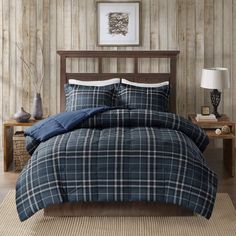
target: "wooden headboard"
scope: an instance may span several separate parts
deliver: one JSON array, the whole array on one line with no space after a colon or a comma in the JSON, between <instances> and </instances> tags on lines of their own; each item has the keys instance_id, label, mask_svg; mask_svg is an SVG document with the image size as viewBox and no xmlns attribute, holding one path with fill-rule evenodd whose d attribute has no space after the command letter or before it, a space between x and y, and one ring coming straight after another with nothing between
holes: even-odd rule
<instances>
[{"instance_id":1,"label":"wooden headboard","mask_svg":"<svg viewBox=\"0 0 236 236\"><path fill-rule=\"evenodd\" d=\"M69 79L88 80L103 80L113 78L124 78L129 80L147 82L158 82L169 81L171 89L170 96L170 111L176 114L176 62L179 51L73 51L69 50L67 51L56 51L60 56L60 110L64 112L65 104L64 85ZM98 59L98 71L93 73L66 73L66 59L70 59L72 58L93 58ZM170 71L167 73L139 73L138 67L138 63L140 58L168 58L170 65ZM133 58L134 64L134 69L133 73L103 73L103 58Z\"/></svg>"}]
</instances>

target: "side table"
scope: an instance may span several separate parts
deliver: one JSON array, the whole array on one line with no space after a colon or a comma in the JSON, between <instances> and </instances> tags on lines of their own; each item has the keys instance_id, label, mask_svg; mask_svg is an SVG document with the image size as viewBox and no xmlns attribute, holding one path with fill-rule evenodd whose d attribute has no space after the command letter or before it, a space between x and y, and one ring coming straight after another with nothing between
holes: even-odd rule
<instances>
[{"instance_id":1,"label":"side table","mask_svg":"<svg viewBox=\"0 0 236 236\"><path fill-rule=\"evenodd\" d=\"M18 122L12 119L8 120L6 120L3 124L3 146L4 164L4 170L5 172L9 170L8 169L13 159L13 143L14 127L23 127L30 126L34 125L38 121L30 119L29 122Z\"/></svg>"},{"instance_id":2,"label":"side table","mask_svg":"<svg viewBox=\"0 0 236 236\"><path fill-rule=\"evenodd\" d=\"M189 113L188 118L192 123L196 124L205 130L205 131L210 139L222 139L223 141L223 154L224 164L230 176L234 177L235 173L235 123L231 121L230 120L228 116L224 114L215 121L198 121L194 118L196 118L196 114L190 114ZM222 129L221 128L226 125L230 127L230 133L217 135L214 131L218 128Z\"/></svg>"}]
</instances>

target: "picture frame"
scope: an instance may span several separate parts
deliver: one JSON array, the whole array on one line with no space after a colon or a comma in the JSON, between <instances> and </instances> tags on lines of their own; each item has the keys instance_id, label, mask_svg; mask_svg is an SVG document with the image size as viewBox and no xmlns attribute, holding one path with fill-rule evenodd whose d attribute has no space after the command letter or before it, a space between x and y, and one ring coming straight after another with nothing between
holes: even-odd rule
<instances>
[{"instance_id":1,"label":"picture frame","mask_svg":"<svg viewBox=\"0 0 236 236\"><path fill-rule=\"evenodd\" d=\"M204 115L210 115L210 107L208 106L201 106L201 114Z\"/></svg>"},{"instance_id":2,"label":"picture frame","mask_svg":"<svg viewBox=\"0 0 236 236\"><path fill-rule=\"evenodd\" d=\"M97 42L98 46L141 46L141 18L140 20L141 12L141 3L138 1L118 2L120 1L113 2L109 1L98 1L96 6L97 12Z\"/></svg>"}]
</instances>

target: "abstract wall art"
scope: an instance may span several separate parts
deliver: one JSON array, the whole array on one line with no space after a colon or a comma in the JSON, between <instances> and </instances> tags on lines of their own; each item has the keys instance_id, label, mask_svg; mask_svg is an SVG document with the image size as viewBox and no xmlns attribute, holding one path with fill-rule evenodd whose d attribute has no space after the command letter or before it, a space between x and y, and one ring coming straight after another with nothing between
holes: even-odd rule
<instances>
[{"instance_id":1,"label":"abstract wall art","mask_svg":"<svg viewBox=\"0 0 236 236\"><path fill-rule=\"evenodd\" d=\"M140 46L140 2L97 2L97 20L98 26L97 24L98 46Z\"/></svg>"}]
</instances>

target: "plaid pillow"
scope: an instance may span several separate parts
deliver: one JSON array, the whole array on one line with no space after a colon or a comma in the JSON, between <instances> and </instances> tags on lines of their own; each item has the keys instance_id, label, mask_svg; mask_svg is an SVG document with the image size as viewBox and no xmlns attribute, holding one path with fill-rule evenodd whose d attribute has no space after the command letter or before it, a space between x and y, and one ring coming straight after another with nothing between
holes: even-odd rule
<instances>
[{"instance_id":1,"label":"plaid pillow","mask_svg":"<svg viewBox=\"0 0 236 236\"><path fill-rule=\"evenodd\" d=\"M66 111L73 111L86 108L90 108L102 106L114 106L115 101L114 94L114 85L102 86L85 86L81 85L65 84L64 88L65 92L66 102Z\"/></svg>"},{"instance_id":2,"label":"plaid pillow","mask_svg":"<svg viewBox=\"0 0 236 236\"><path fill-rule=\"evenodd\" d=\"M169 102L169 85L165 85L160 87L155 88L139 87L134 86L125 84L121 84L118 89L117 94L117 100L118 106L124 106L130 108L145 109L149 109L164 112L168 112Z\"/></svg>"}]
</instances>

